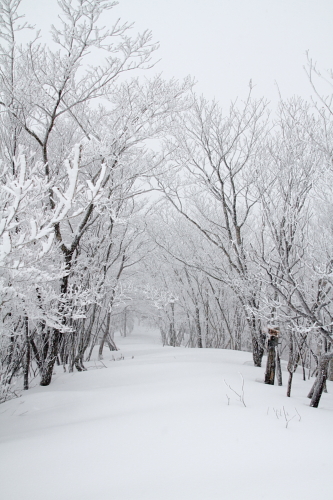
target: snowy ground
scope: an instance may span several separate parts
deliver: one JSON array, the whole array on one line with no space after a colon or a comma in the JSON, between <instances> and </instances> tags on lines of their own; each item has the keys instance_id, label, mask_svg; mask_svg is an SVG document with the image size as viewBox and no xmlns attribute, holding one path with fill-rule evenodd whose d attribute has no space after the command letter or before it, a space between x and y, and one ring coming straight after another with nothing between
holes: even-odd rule
<instances>
[{"instance_id":1,"label":"snowy ground","mask_svg":"<svg viewBox=\"0 0 333 500\"><path fill-rule=\"evenodd\" d=\"M107 368L96 369L101 363L90 362L88 372L64 374L59 370L50 387L37 386L23 395L0 406L0 499L5 500L258 500L333 498L333 482L331 478L332 445L333 383L329 383L329 393L323 395L319 410L310 408L306 395L313 381L303 382L297 373L290 398L285 397L287 376L284 372L284 388L262 384L264 370L252 367L251 354L232 351L162 347L156 333L140 327L129 337L116 339L121 351L115 353L105 350L104 362ZM236 391L241 389L241 373L245 380L245 407L225 385L224 378ZM286 428L283 406L291 420Z\"/></svg>"}]
</instances>

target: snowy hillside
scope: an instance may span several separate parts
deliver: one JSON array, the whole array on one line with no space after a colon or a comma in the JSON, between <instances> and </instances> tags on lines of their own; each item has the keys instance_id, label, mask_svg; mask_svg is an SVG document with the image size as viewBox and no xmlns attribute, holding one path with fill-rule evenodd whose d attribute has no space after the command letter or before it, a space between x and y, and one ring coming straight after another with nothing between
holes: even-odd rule
<instances>
[{"instance_id":1,"label":"snowy hillside","mask_svg":"<svg viewBox=\"0 0 333 500\"><path fill-rule=\"evenodd\" d=\"M129 338L116 338L120 351L113 353L106 349L103 364L93 361L87 364L89 370L83 373L63 374L60 366L51 386L33 388L18 398L0 405L0 479L2 500L240 500L312 499L333 497L333 488L330 476L332 440L333 384L329 381L328 394L323 394L319 410L310 408L306 395L313 381L303 382L299 374L295 375L291 398L285 397L287 376L284 371L284 387L263 385L264 368L253 368L251 353L224 350L163 347L156 332L137 328ZM244 406L224 381L239 393L244 376ZM286 429L286 418L290 420Z\"/></svg>"}]
</instances>

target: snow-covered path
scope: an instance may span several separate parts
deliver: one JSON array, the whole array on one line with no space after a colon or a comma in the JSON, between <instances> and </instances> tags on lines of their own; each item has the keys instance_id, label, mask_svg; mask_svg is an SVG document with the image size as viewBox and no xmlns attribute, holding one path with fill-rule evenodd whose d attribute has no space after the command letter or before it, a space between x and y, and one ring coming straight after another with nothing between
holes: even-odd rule
<instances>
[{"instance_id":1,"label":"snow-covered path","mask_svg":"<svg viewBox=\"0 0 333 500\"><path fill-rule=\"evenodd\" d=\"M329 395L324 393L319 410L310 408L306 395L313 381L303 382L297 373L291 398L285 398L287 374L284 372L284 388L262 384L264 369L253 368L250 353L220 350L162 347L156 333L140 327L129 338L116 338L120 351L113 353L106 349L104 363L107 368L96 369L102 364L90 362L88 372L64 374L59 370L50 387L35 387L18 399L0 405L0 499L5 500L258 500L333 498L333 487L330 475L332 450L333 383L329 383ZM241 373L245 380L245 407L225 385L224 378L237 392L241 387ZM286 429L283 407L292 419ZM229 406L226 393L231 397Z\"/></svg>"}]
</instances>

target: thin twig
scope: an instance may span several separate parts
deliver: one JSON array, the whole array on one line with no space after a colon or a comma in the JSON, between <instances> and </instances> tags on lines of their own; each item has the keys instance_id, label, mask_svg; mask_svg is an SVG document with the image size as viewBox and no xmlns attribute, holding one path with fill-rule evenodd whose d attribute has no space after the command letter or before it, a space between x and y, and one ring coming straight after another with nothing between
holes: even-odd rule
<instances>
[{"instance_id":1,"label":"thin twig","mask_svg":"<svg viewBox=\"0 0 333 500\"><path fill-rule=\"evenodd\" d=\"M295 410L296 412L299 417L299 421L301 421L301 417L297 409L296 408L295 406Z\"/></svg>"},{"instance_id":2,"label":"thin twig","mask_svg":"<svg viewBox=\"0 0 333 500\"><path fill-rule=\"evenodd\" d=\"M246 408L246 405L244 399L244 379L242 375L240 373L240 375L242 379L242 394L240 394L236 391L227 383L225 379L224 380L225 385L233 392L237 395L239 399Z\"/></svg>"},{"instance_id":3,"label":"thin twig","mask_svg":"<svg viewBox=\"0 0 333 500\"><path fill-rule=\"evenodd\" d=\"M284 407L283 405L283 410L286 422L286 427L287 429L289 422L297 415L295 415L289 419L287 417L288 414L286 412Z\"/></svg>"}]
</instances>

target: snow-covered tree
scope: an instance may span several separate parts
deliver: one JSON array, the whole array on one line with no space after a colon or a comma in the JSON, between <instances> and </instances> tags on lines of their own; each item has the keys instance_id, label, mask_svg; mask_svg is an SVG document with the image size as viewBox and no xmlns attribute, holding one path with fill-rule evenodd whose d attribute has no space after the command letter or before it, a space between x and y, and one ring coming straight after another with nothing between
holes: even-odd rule
<instances>
[{"instance_id":1,"label":"snow-covered tree","mask_svg":"<svg viewBox=\"0 0 333 500\"><path fill-rule=\"evenodd\" d=\"M210 103L203 99L197 99L190 110L182 114L169 132L170 136L166 146L166 161L169 171L168 175L158 179L159 188L170 203L203 237L211 249L205 261L201 261L201 267L211 277L224 283L235 295L243 308L252 339L254 363L260 367L264 349L262 328L255 311L258 307L258 292L253 270L247 257L247 252L252 238L251 224L255 215L259 196L255 182L257 177L257 166L266 132L266 105L264 101L253 101L250 94L248 100L238 107L233 102L228 113L223 113L216 103Z\"/></svg>"}]
</instances>

